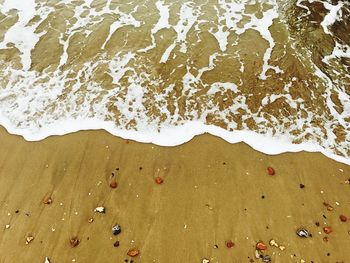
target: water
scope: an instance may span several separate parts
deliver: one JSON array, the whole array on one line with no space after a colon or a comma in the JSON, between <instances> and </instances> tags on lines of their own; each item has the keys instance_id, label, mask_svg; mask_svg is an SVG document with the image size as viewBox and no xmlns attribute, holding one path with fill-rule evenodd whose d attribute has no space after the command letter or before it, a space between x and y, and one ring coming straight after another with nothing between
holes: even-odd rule
<instances>
[{"instance_id":1,"label":"water","mask_svg":"<svg viewBox=\"0 0 350 263\"><path fill-rule=\"evenodd\" d=\"M230 142L244 141L256 149L271 154L289 151L319 151L336 160L350 164L350 5L348 1L281 1L274 0L260 1L242 0L238 1L210 0L205 1L105 0L72 1L68 0L0 0L0 123L11 133L22 135L28 140L39 140L51 135L60 135L84 129L106 129L111 133L122 137L169 146L177 145L190 140L193 136L207 132L221 137Z\"/></svg>"}]
</instances>

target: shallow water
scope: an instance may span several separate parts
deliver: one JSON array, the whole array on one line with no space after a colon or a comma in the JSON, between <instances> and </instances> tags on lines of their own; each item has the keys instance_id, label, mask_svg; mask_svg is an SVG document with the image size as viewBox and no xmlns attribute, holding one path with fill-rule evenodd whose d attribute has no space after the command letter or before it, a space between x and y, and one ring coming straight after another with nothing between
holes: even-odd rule
<instances>
[{"instance_id":1,"label":"shallow water","mask_svg":"<svg viewBox=\"0 0 350 263\"><path fill-rule=\"evenodd\" d=\"M333 158L350 164L350 4L346 1L252 1L248 0L234 1L143 1L88 0L84 1L54 0L48 1L22 0L0 0L0 121L10 132L22 135L28 140L40 140L50 135L63 134L82 129L106 129L112 133L127 138L164 145L175 145L185 142L197 134L209 132L222 137L230 142L245 141L259 150L269 153L304 150L321 152Z\"/></svg>"}]
</instances>

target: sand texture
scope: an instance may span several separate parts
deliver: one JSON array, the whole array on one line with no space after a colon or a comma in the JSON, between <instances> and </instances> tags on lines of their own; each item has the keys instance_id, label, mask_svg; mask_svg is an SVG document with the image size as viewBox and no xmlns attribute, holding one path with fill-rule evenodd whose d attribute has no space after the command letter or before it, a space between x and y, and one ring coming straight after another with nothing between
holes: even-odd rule
<instances>
[{"instance_id":1,"label":"sand texture","mask_svg":"<svg viewBox=\"0 0 350 263\"><path fill-rule=\"evenodd\" d=\"M205 262L204 257L213 262L264 262L255 258L256 243L262 240L268 249L260 254L271 256L272 262L349 262L350 222L341 222L339 215L350 215L350 200L349 189L350 167L331 160L318 153L289 153L276 156L269 156L255 151L245 144L231 144L209 135L200 136L181 146L169 148L123 140L101 131L89 131L49 138L39 142L26 142L21 137L10 135L1 127L0 134L0 216L0 262L44 262L47 256L51 263L74 262L132 262L127 253L129 249L137 249L141 253L133 258L133 262L186 263ZM301 238L296 235L296 229L303 226L313 237ZM122 232L114 237L111 228L116 224L120 224ZM284 246L284 250L268 245L271 239ZM105 213L95 213L94 209L100 206L106 207ZM275 169L275 176L269 176L266 169L270 166ZM81 242L74 248L70 243L74 236ZM334 231L326 235L322 229L328 225ZM157 177L164 179L162 185L155 182ZM115 188L110 187L114 179L119 185ZM229 249L225 242L230 241L235 245ZM119 240L119 247L113 246Z\"/></svg>"}]
</instances>

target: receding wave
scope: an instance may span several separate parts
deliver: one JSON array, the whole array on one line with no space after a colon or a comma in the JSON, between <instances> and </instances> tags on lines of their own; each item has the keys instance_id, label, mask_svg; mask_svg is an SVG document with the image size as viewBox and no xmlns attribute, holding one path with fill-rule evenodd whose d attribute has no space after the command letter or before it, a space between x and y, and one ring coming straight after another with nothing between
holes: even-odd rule
<instances>
[{"instance_id":1,"label":"receding wave","mask_svg":"<svg viewBox=\"0 0 350 263\"><path fill-rule=\"evenodd\" d=\"M350 5L349 1L293 0L240 1L210 0L205 1L135 0L53 0L0 0L0 123L12 133L23 135L27 140L39 140L49 136L87 129L105 129L113 134L132 139L164 145L176 145L189 140L195 135L207 132L220 136L230 142L245 141L258 150L273 154L286 151L319 151L334 159L350 164Z\"/></svg>"}]
</instances>

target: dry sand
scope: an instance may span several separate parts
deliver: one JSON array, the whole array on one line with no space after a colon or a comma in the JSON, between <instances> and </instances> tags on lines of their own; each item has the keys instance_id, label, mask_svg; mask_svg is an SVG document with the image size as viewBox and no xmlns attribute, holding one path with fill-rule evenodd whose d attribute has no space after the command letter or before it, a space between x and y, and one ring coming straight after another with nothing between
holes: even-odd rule
<instances>
[{"instance_id":1,"label":"dry sand","mask_svg":"<svg viewBox=\"0 0 350 263\"><path fill-rule=\"evenodd\" d=\"M276 156L269 156L255 151L243 143L232 145L218 138L207 135L197 137L187 144L172 148L167 148L127 141L112 136L103 131L86 131L59 137L51 137L40 142L26 142L21 137L10 135L1 127L0 134L1 141L0 212L0 262L44 262L46 255L51 263L74 262L125 262L129 248L138 248L140 252L133 262L188 263L200 263L206 257L212 262L263 262L255 257L255 245L260 240L269 246L265 254L272 256L272 262L349 262L350 222L343 223L338 219L341 214L350 215L350 186L347 181L350 177L350 167L326 158L318 153L289 153ZM298 227L306 227L313 237L301 238L295 234ZM271 238L287 248L283 251L267 244ZM116 173L118 188L112 189L109 185L112 172ZM121 224L122 233L117 236L112 235L111 226ZM69 240L76 235L81 243L72 249ZM96 206L105 206L106 214L93 213ZM266 169L270 165L277 171L274 176L267 175ZM331 226L334 231L328 235L323 233L323 226ZM163 184L156 184L154 180L158 175L164 179ZM322 202L328 202L334 209L329 212ZM229 239L236 245L228 249L225 243ZM52 197L52 204L44 204L43 199ZM33 240L26 246L27 236L34 236ZM112 246L118 239L120 243L119 247ZM324 236L330 237L328 243L323 240ZM95 219L89 224L89 218Z\"/></svg>"}]
</instances>

